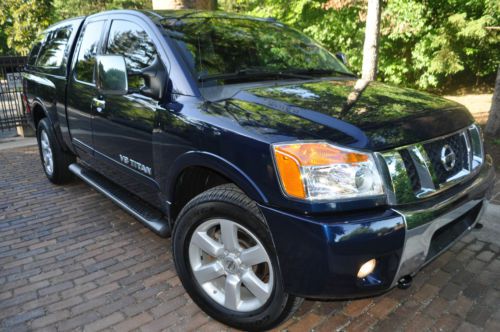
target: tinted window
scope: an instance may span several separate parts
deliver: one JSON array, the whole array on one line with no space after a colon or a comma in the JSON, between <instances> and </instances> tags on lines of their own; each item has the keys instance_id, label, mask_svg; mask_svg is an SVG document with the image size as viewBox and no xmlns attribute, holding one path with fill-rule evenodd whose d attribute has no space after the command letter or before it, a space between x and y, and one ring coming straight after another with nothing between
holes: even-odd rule
<instances>
[{"instance_id":1,"label":"tinted window","mask_svg":"<svg viewBox=\"0 0 500 332\"><path fill-rule=\"evenodd\" d=\"M150 37L147 35L146 31L136 24L128 21L118 20L114 20L112 23L108 40L107 53L124 56L127 66L129 72L140 70L151 65L156 58L157 54L154 44ZM129 86L132 88L138 88L145 84L141 76L134 75L129 77Z\"/></svg>"},{"instance_id":2,"label":"tinted window","mask_svg":"<svg viewBox=\"0 0 500 332\"><path fill-rule=\"evenodd\" d=\"M340 71L349 73L348 69L331 54L308 37L297 31L275 22L248 19L228 18L197 17L191 18L166 20L163 25L167 33L177 44L186 61L197 76L201 76L233 73L246 68L262 68L279 71L288 70L309 70L316 69Z\"/></svg>"},{"instance_id":3,"label":"tinted window","mask_svg":"<svg viewBox=\"0 0 500 332\"><path fill-rule=\"evenodd\" d=\"M46 33L43 33L39 35L36 40L29 55L28 61L28 65L34 66L36 62L40 49L46 36Z\"/></svg>"},{"instance_id":4,"label":"tinted window","mask_svg":"<svg viewBox=\"0 0 500 332\"><path fill-rule=\"evenodd\" d=\"M40 51L38 57L36 64L37 67L52 68L61 68L63 63L64 55L68 41L71 35L72 26L67 26L48 32L47 34L45 42Z\"/></svg>"},{"instance_id":5,"label":"tinted window","mask_svg":"<svg viewBox=\"0 0 500 332\"><path fill-rule=\"evenodd\" d=\"M86 27L80 42L80 47L77 60L76 67L76 78L81 81L93 83L94 81L94 73L95 59L102 30L103 29L104 21L90 22Z\"/></svg>"}]
</instances>

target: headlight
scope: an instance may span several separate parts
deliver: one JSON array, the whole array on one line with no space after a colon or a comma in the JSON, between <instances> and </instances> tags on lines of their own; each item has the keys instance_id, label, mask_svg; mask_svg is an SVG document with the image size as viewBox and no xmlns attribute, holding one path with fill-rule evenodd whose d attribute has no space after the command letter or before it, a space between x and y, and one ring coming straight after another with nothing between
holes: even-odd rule
<instances>
[{"instance_id":1,"label":"headlight","mask_svg":"<svg viewBox=\"0 0 500 332\"><path fill-rule=\"evenodd\" d=\"M276 144L272 146L274 153L275 161L282 187L285 193L291 197L308 200L333 200L371 196L384 195L381 178L378 172L372 155L335 146L325 142L304 142L302 143L292 143Z\"/></svg>"}]
</instances>

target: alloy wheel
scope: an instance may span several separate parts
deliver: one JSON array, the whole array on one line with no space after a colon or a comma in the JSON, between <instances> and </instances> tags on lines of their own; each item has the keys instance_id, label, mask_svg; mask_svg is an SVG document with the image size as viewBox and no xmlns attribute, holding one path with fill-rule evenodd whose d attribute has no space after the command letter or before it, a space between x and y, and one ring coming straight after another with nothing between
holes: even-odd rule
<instances>
[{"instance_id":1,"label":"alloy wheel","mask_svg":"<svg viewBox=\"0 0 500 332\"><path fill-rule=\"evenodd\" d=\"M42 130L41 135L41 141L40 139L41 144L42 156L44 164L45 170L50 177L53 173L54 169L53 155L48 136L45 130Z\"/></svg>"},{"instance_id":2,"label":"alloy wheel","mask_svg":"<svg viewBox=\"0 0 500 332\"><path fill-rule=\"evenodd\" d=\"M273 268L269 255L261 242L251 231L237 223L227 219L211 219L200 224L192 234L189 245L189 255L190 267L197 282L210 298L228 309L240 312L246 312L256 310L262 307L270 297L273 290L274 281Z\"/></svg>"}]
</instances>

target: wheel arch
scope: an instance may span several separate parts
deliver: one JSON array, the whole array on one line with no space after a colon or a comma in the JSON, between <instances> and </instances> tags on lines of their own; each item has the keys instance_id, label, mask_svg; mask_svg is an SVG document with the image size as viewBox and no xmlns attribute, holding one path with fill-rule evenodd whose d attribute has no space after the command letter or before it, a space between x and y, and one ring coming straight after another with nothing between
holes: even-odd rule
<instances>
[{"instance_id":1,"label":"wheel arch","mask_svg":"<svg viewBox=\"0 0 500 332\"><path fill-rule=\"evenodd\" d=\"M233 183L239 188L251 199L260 203L268 203L267 198L254 181L242 170L232 163L225 159L209 152L192 151L184 154L176 159L168 174L166 183L169 184L165 190L167 200L171 203L170 216L174 223L178 213L187 202L196 195L217 185L228 183ZM179 197L179 190L182 185L186 175L194 171L198 171L203 173L201 177L205 182L206 186L202 186L197 190L195 189L183 199ZM199 179L188 176L187 178L193 183ZM190 190L192 187L188 181L185 190ZM206 175L205 179L203 175Z\"/></svg>"},{"instance_id":2,"label":"wheel arch","mask_svg":"<svg viewBox=\"0 0 500 332\"><path fill-rule=\"evenodd\" d=\"M52 125L52 122L50 118L47 110L41 101L37 99L36 98L33 102L31 107L32 111L33 123L35 127L35 131L37 129L38 125L38 124L42 118L48 118Z\"/></svg>"}]
</instances>

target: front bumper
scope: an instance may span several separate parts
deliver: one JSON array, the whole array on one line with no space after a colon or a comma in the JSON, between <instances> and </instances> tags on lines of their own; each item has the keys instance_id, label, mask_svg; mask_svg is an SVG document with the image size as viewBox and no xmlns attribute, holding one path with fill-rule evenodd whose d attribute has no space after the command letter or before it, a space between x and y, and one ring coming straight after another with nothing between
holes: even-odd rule
<instances>
[{"instance_id":1,"label":"front bumper","mask_svg":"<svg viewBox=\"0 0 500 332\"><path fill-rule=\"evenodd\" d=\"M293 214L265 206L260 206L271 231L286 291L292 294L304 297L336 299L362 297L378 294L393 288L401 277L416 274L422 267L440 254L471 229L480 217L493 186L495 175L492 165L491 158L487 158L480 172L472 179L430 200L402 208L362 211L339 215L314 217L310 216ZM375 271L365 279L358 279L356 275L361 265L372 258L378 259ZM417 227L407 226L417 224Z\"/></svg>"}]
</instances>

